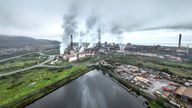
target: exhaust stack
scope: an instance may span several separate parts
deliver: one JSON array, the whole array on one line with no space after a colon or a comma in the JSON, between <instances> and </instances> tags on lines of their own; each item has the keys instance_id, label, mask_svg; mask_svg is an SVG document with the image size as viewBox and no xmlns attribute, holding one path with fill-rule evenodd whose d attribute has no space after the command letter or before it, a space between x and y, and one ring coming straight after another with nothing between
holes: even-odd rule
<instances>
[{"instance_id":1,"label":"exhaust stack","mask_svg":"<svg viewBox=\"0 0 192 108\"><path fill-rule=\"evenodd\" d=\"M73 50L73 36L71 34L71 50Z\"/></svg>"},{"instance_id":2,"label":"exhaust stack","mask_svg":"<svg viewBox=\"0 0 192 108\"><path fill-rule=\"evenodd\" d=\"M101 46L101 31L102 30L98 29L98 47L100 50Z\"/></svg>"},{"instance_id":3,"label":"exhaust stack","mask_svg":"<svg viewBox=\"0 0 192 108\"><path fill-rule=\"evenodd\" d=\"M179 38L178 49L182 48L181 47L181 44L182 34L179 34Z\"/></svg>"}]
</instances>

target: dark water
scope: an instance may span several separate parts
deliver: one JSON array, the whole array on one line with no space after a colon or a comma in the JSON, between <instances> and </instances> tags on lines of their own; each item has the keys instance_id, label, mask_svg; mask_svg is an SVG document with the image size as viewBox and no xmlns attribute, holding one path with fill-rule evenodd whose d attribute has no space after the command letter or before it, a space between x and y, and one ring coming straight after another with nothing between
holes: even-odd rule
<instances>
[{"instance_id":1,"label":"dark water","mask_svg":"<svg viewBox=\"0 0 192 108\"><path fill-rule=\"evenodd\" d=\"M116 83L104 75L100 71L96 70L93 70L88 73L84 75L62 87L58 89L44 97L26 107L27 108L145 108L143 105L144 99L141 97L136 97L128 92Z\"/></svg>"}]
</instances>

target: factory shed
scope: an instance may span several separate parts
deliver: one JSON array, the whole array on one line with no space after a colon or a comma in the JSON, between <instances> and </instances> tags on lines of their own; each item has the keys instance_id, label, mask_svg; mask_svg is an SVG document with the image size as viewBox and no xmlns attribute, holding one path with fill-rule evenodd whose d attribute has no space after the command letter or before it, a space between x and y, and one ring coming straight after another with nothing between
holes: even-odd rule
<instances>
[{"instance_id":1,"label":"factory shed","mask_svg":"<svg viewBox=\"0 0 192 108\"><path fill-rule=\"evenodd\" d=\"M146 84L151 82L149 80L139 76L135 76L134 81L139 81Z\"/></svg>"},{"instance_id":2,"label":"factory shed","mask_svg":"<svg viewBox=\"0 0 192 108\"><path fill-rule=\"evenodd\" d=\"M189 88L183 86L179 87L176 91L175 94L181 96L181 99L186 102L190 101L191 103L192 101L192 88L188 87Z\"/></svg>"}]
</instances>

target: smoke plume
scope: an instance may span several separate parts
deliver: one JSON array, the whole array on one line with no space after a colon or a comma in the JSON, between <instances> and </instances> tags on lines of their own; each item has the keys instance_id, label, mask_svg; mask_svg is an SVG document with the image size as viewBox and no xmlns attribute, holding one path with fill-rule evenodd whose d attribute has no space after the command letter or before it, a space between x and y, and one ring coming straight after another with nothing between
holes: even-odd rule
<instances>
[{"instance_id":1,"label":"smoke plume","mask_svg":"<svg viewBox=\"0 0 192 108\"><path fill-rule=\"evenodd\" d=\"M123 33L132 32L136 32L149 31L157 29L185 29L192 30L191 20L192 16L190 11L192 2L189 0L180 1L180 0L169 1L165 0L141 0L143 1L137 0L132 1L130 0L122 0L124 1L116 0L103 0L102 2L99 0L82 0L80 1L76 0L72 0L73 5L69 4L69 8L64 16L63 23L64 33L62 38L61 51L62 52L65 50L70 42L70 36L72 33L74 40L79 41L79 46L83 42L90 42L92 46L100 40L104 41L108 41L107 39L112 38L118 43L122 43L123 39L122 37ZM110 38L105 38L106 34ZM121 45L123 50L124 45ZM102 40L103 37L105 40Z\"/></svg>"},{"instance_id":2,"label":"smoke plume","mask_svg":"<svg viewBox=\"0 0 192 108\"><path fill-rule=\"evenodd\" d=\"M73 35L73 38L75 34L76 36L77 23L76 19L77 15L77 9L74 5L72 8L71 6L68 13L64 15L63 22L64 33L62 37L62 41L60 47L61 45L60 52L62 54L63 54L65 49L67 48L70 43L70 36Z\"/></svg>"}]
</instances>

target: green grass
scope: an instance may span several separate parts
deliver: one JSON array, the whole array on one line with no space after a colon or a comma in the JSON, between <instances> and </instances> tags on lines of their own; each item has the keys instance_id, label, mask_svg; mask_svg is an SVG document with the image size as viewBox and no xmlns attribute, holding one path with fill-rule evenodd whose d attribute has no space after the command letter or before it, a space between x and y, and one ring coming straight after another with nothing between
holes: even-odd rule
<instances>
[{"instance_id":1,"label":"green grass","mask_svg":"<svg viewBox=\"0 0 192 108\"><path fill-rule=\"evenodd\" d=\"M9 78L3 79L0 80L0 105L1 105L12 102L17 99L28 94L38 90L48 85L58 81L70 75L71 74L76 72L80 70L85 70L88 68L84 65L80 65L80 66L69 68L71 69L67 69L60 72L51 72L50 70L46 69L39 69L29 70L31 71L26 73L20 74L18 74L14 76L10 76ZM31 84L35 82L35 84Z\"/></svg>"},{"instance_id":2,"label":"green grass","mask_svg":"<svg viewBox=\"0 0 192 108\"><path fill-rule=\"evenodd\" d=\"M161 106L154 101L151 101L149 104L150 108L165 108Z\"/></svg>"},{"instance_id":3,"label":"green grass","mask_svg":"<svg viewBox=\"0 0 192 108\"><path fill-rule=\"evenodd\" d=\"M19 67L23 67L28 64L34 64L38 62L35 60L30 60L28 61L23 61L25 62L21 61L16 61L11 63L1 64L0 66L0 70L7 70L7 69Z\"/></svg>"},{"instance_id":4,"label":"green grass","mask_svg":"<svg viewBox=\"0 0 192 108\"><path fill-rule=\"evenodd\" d=\"M66 61L62 62L64 61L58 63L55 65L59 66L63 66L71 64L70 63Z\"/></svg>"},{"instance_id":5,"label":"green grass","mask_svg":"<svg viewBox=\"0 0 192 108\"><path fill-rule=\"evenodd\" d=\"M59 49L52 49L47 51L46 49L46 51L42 51L43 54L49 55L53 55L60 54L60 53Z\"/></svg>"},{"instance_id":6,"label":"green grass","mask_svg":"<svg viewBox=\"0 0 192 108\"><path fill-rule=\"evenodd\" d=\"M24 68L30 66L37 64L47 59L45 58L47 57L41 56L38 54L32 54L30 55L25 56L15 59L11 60L1 63L0 64L0 73L3 73L16 70Z\"/></svg>"},{"instance_id":7,"label":"green grass","mask_svg":"<svg viewBox=\"0 0 192 108\"><path fill-rule=\"evenodd\" d=\"M65 66L70 64L70 62L66 61L60 61L54 64L47 63L47 65L62 66Z\"/></svg>"},{"instance_id":8,"label":"green grass","mask_svg":"<svg viewBox=\"0 0 192 108\"><path fill-rule=\"evenodd\" d=\"M111 62L117 62L125 64L135 65L140 67L149 68L150 68L161 71L167 70L169 73L174 74L180 77L192 78L192 64L184 62L176 62L165 60L155 58L145 57L130 55L115 55L113 54L109 60Z\"/></svg>"}]
</instances>

